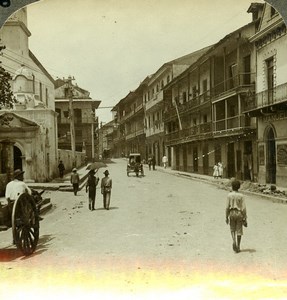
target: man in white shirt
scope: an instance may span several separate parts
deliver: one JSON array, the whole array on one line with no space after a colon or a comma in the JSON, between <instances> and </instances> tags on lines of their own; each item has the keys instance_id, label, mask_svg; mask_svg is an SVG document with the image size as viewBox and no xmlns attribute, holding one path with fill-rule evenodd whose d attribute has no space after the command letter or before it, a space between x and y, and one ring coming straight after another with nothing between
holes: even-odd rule
<instances>
[{"instance_id":1,"label":"man in white shirt","mask_svg":"<svg viewBox=\"0 0 287 300\"><path fill-rule=\"evenodd\" d=\"M13 202L18 199L19 196L24 193L28 193L30 195L32 194L31 189L23 182L24 176L24 171L18 169L14 171L14 180L10 181L7 185L6 187L5 196L9 205L12 201Z\"/></svg>"}]
</instances>

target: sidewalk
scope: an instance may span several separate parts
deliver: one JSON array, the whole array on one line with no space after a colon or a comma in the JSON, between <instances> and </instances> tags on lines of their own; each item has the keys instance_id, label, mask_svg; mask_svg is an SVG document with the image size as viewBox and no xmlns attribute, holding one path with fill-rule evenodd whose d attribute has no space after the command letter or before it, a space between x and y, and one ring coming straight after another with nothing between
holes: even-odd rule
<instances>
[{"instance_id":1,"label":"sidewalk","mask_svg":"<svg viewBox=\"0 0 287 300\"><path fill-rule=\"evenodd\" d=\"M260 184L248 181L242 181L241 184L240 192L254 196L257 196L270 201L277 203L282 203L287 204L287 188L277 187L275 191L271 191L270 185L260 185ZM219 188L231 191L231 180L227 178L219 178L217 179L212 176L193 173L185 172L184 171L172 170L170 167L166 168L160 166L156 166L156 171L164 172L176 176L185 177L190 179L208 183L216 186ZM153 172L148 170L148 165L143 165L146 169L144 174L148 174L148 172Z\"/></svg>"}]
</instances>

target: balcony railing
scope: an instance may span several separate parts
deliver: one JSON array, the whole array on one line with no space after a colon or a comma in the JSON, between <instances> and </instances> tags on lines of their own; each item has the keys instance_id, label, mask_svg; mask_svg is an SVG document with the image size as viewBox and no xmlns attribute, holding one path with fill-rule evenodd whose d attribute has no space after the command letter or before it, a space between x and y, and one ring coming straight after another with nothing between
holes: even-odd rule
<instances>
[{"instance_id":1,"label":"balcony railing","mask_svg":"<svg viewBox=\"0 0 287 300\"><path fill-rule=\"evenodd\" d=\"M163 101L163 92L162 90L158 93L151 99L147 102L146 101L145 108L147 112L150 109L154 106L162 101Z\"/></svg>"},{"instance_id":2,"label":"balcony railing","mask_svg":"<svg viewBox=\"0 0 287 300\"><path fill-rule=\"evenodd\" d=\"M265 107L281 103L287 101L287 83L285 83L270 89L261 92L257 94L252 94L247 97L245 102L244 109L245 112L259 108L259 109Z\"/></svg>"},{"instance_id":3,"label":"balcony railing","mask_svg":"<svg viewBox=\"0 0 287 300\"><path fill-rule=\"evenodd\" d=\"M223 97L228 96L228 94L232 93L236 93L239 88L253 91L255 88L255 73L241 73L224 81L218 84L212 88L212 100L215 101Z\"/></svg>"},{"instance_id":4,"label":"balcony railing","mask_svg":"<svg viewBox=\"0 0 287 300\"><path fill-rule=\"evenodd\" d=\"M244 128L247 127L249 128L250 126L249 122L249 118L243 115L237 116L239 115L231 117L217 121L214 122L214 132L222 131L226 131L234 129Z\"/></svg>"},{"instance_id":5,"label":"balcony railing","mask_svg":"<svg viewBox=\"0 0 287 300\"><path fill-rule=\"evenodd\" d=\"M196 139L202 134L211 133L212 131L212 123L210 122L206 123L200 124L199 125L195 125L191 127L180 130L166 134L166 138L167 142L175 141L179 141L182 139L190 138L191 139Z\"/></svg>"}]
</instances>

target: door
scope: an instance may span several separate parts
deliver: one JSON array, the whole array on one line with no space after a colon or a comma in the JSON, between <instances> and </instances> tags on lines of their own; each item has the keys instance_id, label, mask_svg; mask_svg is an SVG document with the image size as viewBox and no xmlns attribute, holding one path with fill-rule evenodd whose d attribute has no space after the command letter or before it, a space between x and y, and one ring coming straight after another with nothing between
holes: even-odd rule
<instances>
[{"instance_id":1,"label":"door","mask_svg":"<svg viewBox=\"0 0 287 300\"><path fill-rule=\"evenodd\" d=\"M266 155L266 183L272 184L276 184L276 147L274 130L271 128L270 128L267 133L266 150L267 148Z\"/></svg>"},{"instance_id":2,"label":"door","mask_svg":"<svg viewBox=\"0 0 287 300\"><path fill-rule=\"evenodd\" d=\"M186 145L183 145L183 171L187 172L187 149Z\"/></svg>"},{"instance_id":3,"label":"door","mask_svg":"<svg viewBox=\"0 0 287 300\"><path fill-rule=\"evenodd\" d=\"M23 169L22 162L22 155L21 151L18 147L14 146L13 148L14 156L14 170L19 169L23 170L22 167Z\"/></svg>"},{"instance_id":4,"label":"door","mask_svg":"<svg viewBox=\"0 0 287 300\"><path fill-rule=\"evenodd\" d=\"M193 168L195 173L199 172L198 171L198 152L197 147L194 147L193 150Z\"/></svg>"},{"instance_id":5,"label":"door","mask_svg":"<svg viewBox=\"0 0 287 300\"><path fill-rule=\"evenodd\" d=\"M227 155L227 176L228 178L235 177L235 160L234 147L234 143L230 143L228 144Z\"/></svg>"},{"instance_id":6,"label":"door","mask_svg":"<svg viewBox=\"0 0 287 300\"><path fill-rule=\"evenodd\" d=\"M205 144L203 147L203 171L204 175L209 175L209 161L208 148L208 144Z\"/></svg>"}]
</instances>

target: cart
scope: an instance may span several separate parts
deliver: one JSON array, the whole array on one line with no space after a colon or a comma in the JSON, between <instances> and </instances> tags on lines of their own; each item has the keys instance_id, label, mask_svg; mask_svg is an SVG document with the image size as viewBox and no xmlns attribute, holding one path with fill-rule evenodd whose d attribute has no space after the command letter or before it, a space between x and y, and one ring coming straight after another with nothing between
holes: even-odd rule
<instances>
[{"instance_id":1,"label":"cart","mask_svg":"<svg viewBox=\"0 0 287 300\"><path fill-rule=\"evenodd\" d=\"M145 176L144 175L143 165L141 161L141 157L140 153L131 153L129 156L129 158L127 166L127 177L132 172L134 172L138 178L140 172L141 176Z\"/></svg>"},{"instance_id":2,"label":"cart","mask_svg":"<svg viewBox=\"0 0 287 300\"><path fill-rule=\"evenodd\" d=\"M1 205L0 210L0 231L5 231L12 227L13 242L20 251L26 256L31 255L35 251L39 238L39 220L40 222L39 214L39 210L41 205L42 199L41 194L45 191L39 193L33 189L32 195L25 193L20 195L16 201L12 204Z\"/></svg>"}]
</instances>

